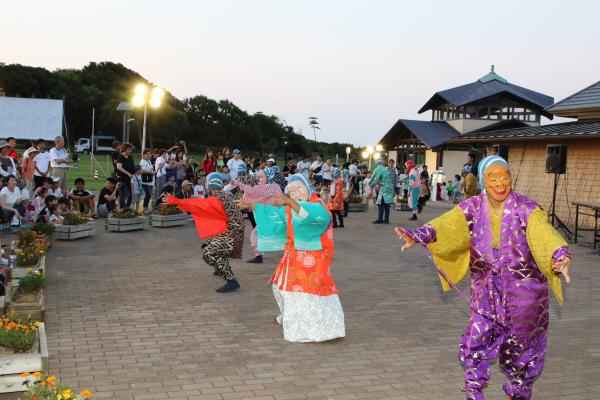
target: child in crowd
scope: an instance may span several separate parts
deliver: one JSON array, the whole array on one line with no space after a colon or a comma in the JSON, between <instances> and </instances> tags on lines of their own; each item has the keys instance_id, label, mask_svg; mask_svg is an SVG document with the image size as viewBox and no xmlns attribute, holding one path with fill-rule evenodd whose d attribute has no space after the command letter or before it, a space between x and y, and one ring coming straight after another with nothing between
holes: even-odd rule
<instances>
[{"instance_id":1,"label":"child in crowd","mask_svg":"<svg viewBox=\"0 0 600 400\"><path fill-rule=\"evenodd\" d=\"M131 179L131 184L132 202L133 208L137 213L139 210L140 201L144 198L145 194L144 189L142 185L142 175L141 173L142 169L140 165L136 165L136 172Z\"/></svg>"},{"instance_id":2,"label":"child in crowd","mask_svg":"<svg viewBox=\"0 0 600 400\"><path fill-rule=\"evenodd\" d=\"M55 178L49 177L47 178L49 185L49 187L48 192L58 198L60 198L64 196L60 187L60 178Z\"/></svg>"},{"instance_id":3,"label":"child in crowd","mask_svg":"<svg viewBox=\"0 0 600 400\"><path fill-rule=\"evenodd\" d=\"M166 184L165 184L163 188L169 186L167 187L172 187L174 193L177 187L176 176L177 175L171 175L171 177L170 175Z\"/></svg>"},{"instance_id":4,"label":"child in crowd","mask_svg":"<svg viewBox=\"0 0 600 400\"><path fill-rule=\"evenodd\" d=\"M46 197L48 196L48 192L46 188L40 186L34 193L34 197L31 204L33 208L32 212L33 216L32 220L36 221L42 209L46 206L45 201Z\"/></svg>"},{"instance_id":5,"label":"child in crowd","mask_svg":"<svg viewBox=\"0 0 600 400\"><path fill-rule=\"evenodd\" d=\"M72 207L71 201L66 197L60 197L62 198L58 198L58 205L62 210L63 215L70 211Z\"/></svg>"},{"instance_id":6,"label":"child in crowd","mask_svg":"<svg viewBox=\"0 0 600 400\"><path fill-rule=\"evenodd\" d=\"M206 191L204 183L205 183L205 177L203 176L197 176L194 180L194 182L193 191L196 197L201 198L205 198L206 196Z\"/></svg>"},{"instance_id":7,"label":"child in crowd","mask_svg":"<svg viewBox=\"0 0 600 400\"><path fill-rule=\"evenodd\" d=\"M62 224L64 220L64 215L63 217L64 212L62 207L58 204L51 206L49 210L51 214L50 215L48 222L52 224L58 225Z\"/></svg>"},{"instance_id":8,"label":"child in crowd","mask_svg":"<svg viewBox=\"0 0 600 400\"><path fill-rule=\"evenodd\" d=\"M373 174L369 171L366 176L362 183L363 187L363 197L366 204L369 205L371 199L373 199L373 200L374 205L375 203L375 198L374 200L373 197L373 189L369 184L370 180Z\"/></svg>"},{"instance_id":9,"label":"child in crowd","mask_svg":"<svg viewBox=\"0 0 600 400\"><path fill-rule=\"evenodd\" d=\"M231 181L230 171L228 166L226 165L224 165L221 170L221 174L225 185L229 182Z\"/></svg>"},{"instance_id":10,"label":"child in crowd","mask_svg":"<svg viewBox=\"0 0 600 400\"><path fill-rule=\"evenodd\" d=\"M72 202L74 210L83 213L90 213L95 219L96 215L95 203L94 202L95 196L91 193L85 189L85 182L83 178L79 178L75 179L75 186L68 195L68 197Z\"/></svg>"},{"instance_id":11,"label":"child in crowd","mask_svg":"<svg viewBox=\"0 0 600 400\"><path fill-rule=\"evenodd\" d=\"M58 204L58 199L53 195L48 194L45 196L44 203L45 205L40 211L35 219L36 223L48 223L50 215L50 208Z\"/></svg>"},{"instance_id":12,"label":"child in crowd","mask_svg":"<svg viewBox=\"0 0 600 400\"><path fill-rule=\"evenodd\" d=\"M449 180L447 184L447 197L448 201L453 201L453 191L454 189L452 180Z\"/></svg>"},{"instance_id":13,"label":"child in crowd","mask_svg":"<svg viewBox=\"0 0 600 400\"><path fill-rule=\"evenodd\" d=\"M162 191L159 196L156 200L154 204L154 212L158 212L160 208L160 204L161 204L166 201L166 198L170 195L174 195L175 191L173 186L169 185L165 185Z\"/></svg>"},{"instance_id":14,"label":"child in crowd","mask_svg":"<svg viewBox=\"0 0 600 400\"><path fill-rule=\"evenodd\" d=\"M223 153L219 153L217 157L218 157L217 163L217 167L221 169L225 164L224 157Z\"/></svg>"}]
</instances>

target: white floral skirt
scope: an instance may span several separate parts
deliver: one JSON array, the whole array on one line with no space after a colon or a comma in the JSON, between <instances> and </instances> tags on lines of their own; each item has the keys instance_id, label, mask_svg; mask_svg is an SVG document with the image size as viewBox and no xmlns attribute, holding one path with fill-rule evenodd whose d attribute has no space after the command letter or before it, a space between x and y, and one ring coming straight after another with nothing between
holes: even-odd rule
<instances>
[{"instance_id":1,"label":"white floral skirt","mask_svg":"<svg viewBox=\"0 0 600 400\"><path fill-rule=\"evenodd\" d=\"M272 286L274 296L280 311L280 315L276 317L277 322L283 326L285 340L291 342L320 342L345 337L344 313L338 295L321 296L299 292L280 291L276 285Z\"/></svg>"}]
</instances>

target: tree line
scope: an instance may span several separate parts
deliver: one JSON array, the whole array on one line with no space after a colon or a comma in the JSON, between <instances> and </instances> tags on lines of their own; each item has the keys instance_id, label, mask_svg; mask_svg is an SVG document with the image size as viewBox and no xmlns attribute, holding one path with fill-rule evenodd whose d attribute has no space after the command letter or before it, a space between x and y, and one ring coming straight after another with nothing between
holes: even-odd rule
<instances>
[{"instance_id":1,"label":"tree line","mask_svg":"<svg viewBox=\"0 0 600 400\"><path fill-rule=\"evenodd\" d=\"M277 116L258 112L251 115L228 100L216 100L200 95L180 100L175 97L165 88L166 93L160 107L148 112L148 131L150 147L169 147L179 140L185 140L193 152L198 153L203 151L205 147L238 147L245 151L265 153L286 153L296 156L324 153L332 156L338 154L343 158L348 144L316 142L306 138L281 122ZM119 63L107 62L92 62L80 69L59 69L52 71L43 68L12 64L0 64L0 95L17 97L63 99L68 138L74 141L79 137L90 137L92 126L92 109L96 108L95 131L97 135L122 136L122 113L116 110L119 103L130 100L133 96L133 88L140 83L151 84L143 76ZM141 138L143 110L135 110L131 113L134 120L130 126L130 138L133 143L139 145Z\"/></svg>"}]
</instances>

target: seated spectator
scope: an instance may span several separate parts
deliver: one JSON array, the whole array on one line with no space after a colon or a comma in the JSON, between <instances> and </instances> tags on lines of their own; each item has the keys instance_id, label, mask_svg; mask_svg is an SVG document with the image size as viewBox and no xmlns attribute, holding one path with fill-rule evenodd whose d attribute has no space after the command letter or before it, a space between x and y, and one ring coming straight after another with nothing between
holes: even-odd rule
<instances>
[{"instance_id":1,"label":"seated spectator","mask_svg":"<svg viewBox=\"0 0 600 400\"><path fill-rule=\"evenodd\" d=\"M17 185L17 180L14 175L10 175L5 179L6 185L0 191L0 205L2 209L4 220L11 223L11 225L20 225L20 221L24 218L26 210L21 197L21 193ZM19 223L13 223L13 217L17 217Z\"/></svg>"},{"instance_id":2,"label":"seated spectator","mask_svg":"<svg viewBox=\"0 0 600 400\"><path fill-rule=\"evenodd\" d=\"M58 199L53 195L51 195L47 194L44 201L45 205L40 211L37 216L35 220L36 223L48 223L49 221L50 211L50 207L51 207L58 204Z\"/></svg>"},{"instance_id":3,"label":"seated spectator","mask_svg":"<svg viewBox=\"0 0 600 400\"><path fill-rule=\"evenodd\" d=\"M94 202L95 196L91 193L85 189L85 182L83 178L77 178L75 181L75 188L72 189L68 196L68 197L72 202L74 210L83 213L91 213L92 217L96 217L96 211Z\"/></svg>"},{"instance_id":4,"label":"seated spectator","mask_svg":"<svg viewBox=\"0 0 600 400\"><path fill-rule=\"evenodd\" d=\"M159 196L156 200L154 204L154 211L157 212L159 211L160 205L161 204L165 201L168 195L172 195L174 194L174 190L173 186L169 185L165 185L162 191Z\"/></svg>"},{"instance_id":5,"label":"seated spectator","mask_svg":"<svg viewBox=\"0 0 600 400\"><path fill-rule=\"evenodd\" d=\"M230 171L229 167L225 165L225 166L222 167L221 172L222 177L225 185L227 184L227 182L231 181L231 178Z\"/></svg>"},{"instance_id":6,"label":"seated spectator","mask_svg":"<svg viewBox=\"0 0 600 400\"><path fill-rule=\"evenodd\" d=\"M176 191L177 187L176 177L175 175L171 175L168 179L164 186L169 186L173 188L173 193Z\"/></svg>"},{"instance_id":7,"label":"seated spectator","mask_svg":"<svg viewBox=\"0 0 600 400\"><path fill-rule=\"evenodd\" d=\"M113 212L117 207L117 203L116 201L119 195L119 191L116 180L112 177L108 177L105 182L105 184L99 194L97 209L97 215L100 217L106 218L110 212Z\"/></svg>"},{"instance_id":8,"label":"seated spectator","mask_svg":"<svg viewBox=\"0 0 600 400\"><path fill-rule=\"evenodd\" d=\"M49 223L53 224L58 225L62 224L64 220L64 212L62 207L58 204L51 206L49 210L50 212Z\"/></svg>"},{"instance_id":9,"label":"seated spectator","mask_svg":"<svg viewBox=\"0 0 600 400\"><path fill-rule=\"evenodd\" d=\"M38 216L40 212L45 206L45 200L48 195L48 190L41 187L34 193L34 197L32 201L31 205L33 209L32 210L33 220L36 221Z\"/></svg>"},{"instance_id":10,"label":"seated spectator","mask_svg":"<svg viewBox=\"0 0 600 400\"><path fill-rule=\"evenodd\" d=\"M199 198L205 198L206 196L206 189L204 184L205 182L205 177L203 176L197 176L194 181L194 187L193 185L194 194Z\"/></svg>"},{"instance_id":11,"label":"seated spectator","mask_svg":"<svg viewBox=\"0 0 600 400\"><path fill-rule=\"evenodd\" d=\"M47 180L49 184L49 190L48 188L49 193L57 197L58 198L64 197L64 194L60 186L60 178L56 178L48 177Z\"/></svg>"},{"instance_id":12,"label":"seated spectator","mask_svg":"<svg viewBox=\"0 0 600 400\"><path fill-rule=\"evenodd\" d=\"M65 214L70 211L72 210L72 204L70 200L66 197L60 197L62 198L58 198L58 206L61 207L63 214Z\"/></svg>"},{"instance_id":13,"label":"seated spectator","mask_svg":"<svg viewBox=\"0 0 600 400\"><path fill-rule=\"evenodd\" d=\"M177 192L176 197L180 199L198 198L197 197L194 191L193 186L191 182L187 180L184 180L181 184L181 190Z\"/></svg>"}]
</instances>

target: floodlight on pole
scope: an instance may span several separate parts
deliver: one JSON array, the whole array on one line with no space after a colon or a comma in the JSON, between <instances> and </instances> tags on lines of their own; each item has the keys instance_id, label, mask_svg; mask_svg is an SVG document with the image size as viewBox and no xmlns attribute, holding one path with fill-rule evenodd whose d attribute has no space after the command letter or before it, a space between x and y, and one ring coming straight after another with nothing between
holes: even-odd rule
<instances>
[{"instance_id":1,"label":"floodlight on pole","mask_svg":"<svg viewBox=\"0 0 600 400\"><path fill-rule=\"evenodd\" d=\"M154 85L150 91L149 86L145 84L137 84L134 90L136 95L134 97L132 101L133 105L139 107L143 105L144 109L143 130L141 148L140 150L142 154L146 146L147 126L147 109L148 103L153 108L157 108L161 106L161 101L165 93L164 89Z\"/></svg>"},{"instance_id":2,"label":"floodlight on pole","mask_svg":"<svg viewBox=\"0 0 600 400\"><path fill-rule=\"evenodd\" d=\"M375 150L378 152L382 152L383 150L383 146L379 144L378 143L375 147Z\"/></svg>"},{"instance_id":3,"label":"floodlight on pole","mask_svg":"<svg viewBox=\"0 0 600 400\"><path fill-rule=\"evenodd\" d=\"M346 156L347 154L346 161L347 162L349 162L349 159L351 151L352 150L350 146L347 146L345 150L346 150Z\"/></svg>"},{"instance_id":4,"label":"floodlight on pole","mask_svg":"<svg viewBox=\"0 0 600 400\"><path fill-rule=\"evenodd\" d=\"M367 151L363 151L362 154L362 158L366 159L369 158L369 153Z\"/></svg>"}]
</instances>

